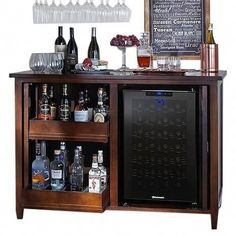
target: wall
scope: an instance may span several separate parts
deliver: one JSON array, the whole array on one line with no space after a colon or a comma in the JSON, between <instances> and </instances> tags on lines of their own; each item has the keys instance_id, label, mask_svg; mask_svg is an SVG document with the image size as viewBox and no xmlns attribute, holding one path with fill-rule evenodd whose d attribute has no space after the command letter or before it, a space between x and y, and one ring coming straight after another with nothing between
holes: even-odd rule
<instances>
[{"instance_id":1,"label":"wall","mask_svg":"<svg viewBox=\"0 0 236 236\"><path fill-rule=\"evenodd\" d=\"M83 235L87 234L106 235L174 235L199 235L234 235L236 231L234 226L235 220L232 213L236 210L235 201L236 192L235 183L236 176L235 167L235 154L234 150L236 126L235 122L236 118L235 105L236 98L235 87L235 49L233 45L236 40L233 17L235 13L236 4L234 0L223 1L211 0L211 20L214 24L215 37L220 47L220 68L228 71L224 86L224 185L223 204L219 216L219 230L215 232L210 230L210 217L206 215L201 215L135 212L113 212L109 211L101 214L70 212L26 210L24 220L17 221L15 215L15 193L14 142L14 86L13 79L8 78L9 73L28 69L28 60L32 52L48 52L52 51L57 32L57 25L33 25L31 8L34 0L21 1L11 0L1 2L0 29L1 34L0 39L1 82L0 101L1 106L0 135L1 163L0 167L1 183L1 219L0 235L7 235L11 233L25 236L33 234L37 236L42 234L49 235ZM132 8L133 14L130 23L114 24L74 24L79 51L79 60L85 59L90 36L91 26L96 26L102 59L108 60L110 68L118 68L121 64L121 52L109 45L110 39L118 33L139 35L143 30L143 0L126 0L127 5ZM130 67L136 68L135 48L129 48L128 52L127 63ZM184 62L183 68L199 68L199 62ZM67 41L69 25L64 25L64 34ZM109 2L114 6L115 0ZM100 1L95 0L96 4Z\"/></svg>"}]
</instances>

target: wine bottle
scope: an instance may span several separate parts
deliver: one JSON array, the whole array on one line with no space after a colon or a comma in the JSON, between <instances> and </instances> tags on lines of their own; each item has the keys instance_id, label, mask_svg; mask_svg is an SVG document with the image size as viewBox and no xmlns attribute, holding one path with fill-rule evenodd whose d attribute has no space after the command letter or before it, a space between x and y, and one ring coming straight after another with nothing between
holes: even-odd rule
<instances>
[{"instance_id":1,"label":"wine bottle","mask_svg":"<svg viewBox=\"0 0 236 236\"><path fill-rule=\"evenodd\" d=\"M98 60L100 60L100 55L99 48L96 37L96 28L94 27L92 27L92 31L91 40L88 50L88 58L90 58L95 65L98 64Z\"/></svg>"},{"instance_id":2,"label":"wine bottle","mask_svg":"<svg viewBox=\"0 0 236 236\"><path fill-rule=\"evenodd\" d=\"M206 40L206 43L209 44L215 44L215 42L213 34L213 24L210 23L208 29Z\"/></svg>"},{"instance_id":3,"label":"wine bottle","mask_svg":"<svg viewBox=\"0 0 236 236\"><path fill-rule=\"evenodd\" d=\"M78 50L76 42L74 38L74 28L70 28L70 39L67 46L66 64L66 71L73 71L75 68L75 66L78 62Z\"/></svg>"},{"instance_id":4,"label":"wine bottle","mask_svg":"<svg viewBox=\"0 0 236 236\"><path fill-rule=\"evenodd\" d=\"M65 58L66 52L66 42L64 38L63 37L63 28L64 27L60 26L58 28L58 37L56 38L55 45L55 50L56 54L58 52L63 53L64 58Z\"/></svg>"}]
</instances>

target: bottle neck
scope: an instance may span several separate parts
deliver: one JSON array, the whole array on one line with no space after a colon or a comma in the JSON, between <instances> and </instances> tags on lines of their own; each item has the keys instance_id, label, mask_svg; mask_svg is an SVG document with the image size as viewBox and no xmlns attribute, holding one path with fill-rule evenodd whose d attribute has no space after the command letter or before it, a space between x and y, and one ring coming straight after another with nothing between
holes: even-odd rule
<instances>
[{"instance_id":1,"label":"bottle neck","mask_svg":"<svg viewBox=\"0 0 236 236\"><path fill-rule=\"evenodd\" d=\"M41 154L42 156L46 156L46 143L45 142L41 142Z\"/></svg>"},{"instance_id":2,"label":"bottle neck","mask_svg":"<svg viewBox=\"0 0 236 236\"><path fill-rule=\"evenodd\" d=\"M68 95L67 91L67 87L63 87L63 96L67 96Z\"/></svg>"},{"instance_id":3,"label":"bottle neck","mask_svg":"<svg viewBox=\"0 0 236 236\"><path fill-rule=\"evenodd\" d=\"M96 28L94 27L93 26L92 31L91 37L96 39Z\"/></svg>"},{"instance_id":4,"label":"bottle neck","mask_svg":"<svg viewBox=\"0 0 236 236\"><path fill-rule=\"evenodd\" d=\"M63 36L63 29L60 25L58 28L58 36L61 37Z\"/></svg>"},{"instance_id":5,"label":"bottle neck","mask_svg":"<svg viewBox=\"0 0 236 236\"><path fill-rule=\"evenodd\" d=\"M47 85L43 85L43 89L42 93L43 95L47 95Z\"/></svg>"},{"instance_id":6,"label":"bottle neck","mask_svg":"<svg viewBox=\"0 0 236 236\"><path fill-rule=\"evenodd\" d=\"M54 94L53 87L51 87L50 90L50 98L53 98Z\"/></svg>"},{"instance_id":7,"label":"bottle neck","mask_svg":"<svg viewBox=\"0 0 236 236\"><path fill-rule=\"evenodd\" d=\"M74 29L72 28L70 28L70 39L74 39Z\"/></svg>"}]
</instances>

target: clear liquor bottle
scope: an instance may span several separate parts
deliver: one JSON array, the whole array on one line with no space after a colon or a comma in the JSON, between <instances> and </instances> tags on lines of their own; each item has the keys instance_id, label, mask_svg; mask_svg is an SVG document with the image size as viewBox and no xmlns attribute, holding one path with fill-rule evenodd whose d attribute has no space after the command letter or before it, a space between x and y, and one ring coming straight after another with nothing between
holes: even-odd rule
<instances>
[{"instance_id":1,"label":"clear liquor bottle","mask_svg":"<svg viewBox=\"0 0 236 236\"><path fill-rule=\"evenodd\" d=\"M65 186L65 168L64 164L60 159L60 155L61 151L59 150L54 150L54 156L55 156L53 161L52 161L50 165L51 173L51 187L53 191L60 191L64 190Z\"/></svg>"},{"instance_id":2,"label":"clear liquor bottle","mask_svg":"<svg viewBox=\"0 0 236 236\"><path fill-rule=\"evenodd\" d=\"M54 87L52 86L50 86L49 98L50 112L50 118L51 120L55 120L57 116L57 101L55 97L54 96Z\"/></svg>"},{"instance_id":3,"label":"clear liquor bottle","mask_svg":"<svg viewBox=\"0 0 236 236\"><path fill-rule=\"evenodd\" d=\"M67 90L68 88L67 84L63 84L63 95L60 103L59 112L59 119L63 121L69 121L71 116L71 104L70 100L68 96Z\"/></svg>"},{"instance_id":4,"label":"clear liquor bottle","mask_svg":"<svg viewBox=\"0 0 236 236\"><path fill-rule=\"evenodd\" d=\"M88 120L88 111L87 107L85 107L84 95L83 91L80 91L79 94L79 99L77 105L75 106L74 115L74 121L77 122L88 122L89 118Z\"/></svg>"},{"instance_id":5,"label":"clear liquor bottle","mask_svg":"<svg viewBox=\"0 0 236 236\"><path fill-rule=\"evenodd\" d=\"M84 95L85 107L87 108L88 112L88 120L91 121L93 117L93 108L91 104L91 101L88 90L85 90L85 97Z\"/></svg>"},{"instance_id":6,"label":"clear liquor bottle","mask_svg":"<svg viewBox=\"0 0 236 236\"><path fill-rule=\"evenodd\" d=\"M45 189L49 188L50 184L50 161L46 154L46 143L47 142L43 141L41 143L41 155L44 162L44 171L45 185Z\"/></svg>"},{"instance_id":7,"label":"clear liquor bottle","mask_svg":"<svg viewBox=\"0 0 236 236\"><path fill-rule=\"evenodd\" d=\"M94 110L94 122L103 123L107 120L108 116L107 110L103 103L103 88L98 88L98 90L97 94L98 100L97 105Z\"/></svg>"},{"instance_id":8,"label":"clear liquor bottle","mask_svg":"<svg viewBox=\"0 0 236 236\"><path fill-rule=\"evenodd\" d=\"M100 193L101 191L101 172L99 168L98 167L97 155L95 154L93 154L92 168L90 169L89 174L89 192L92 193Z\"/></svg>"},{"instance_id":9,"label":"clear liquor bottle","mask_svg":"<svg viewBox=\"0 0 236 236\"><path fill-rule=\"evenodd\" d=\"M74 161L71 166L70 186L71 191L82 191L83 189L83 168L81 163L81 159L79 154L79 150L75 148Z\"/></svg>"},{"instance_id":10,"label":"clear liquor bottle","mask_svg":"<svg viewBox=\"0 0 236 236\"><path fill-rule=\"evenodd\" d=\"M46 189L45 180L45 163L40 152L40 143L36 143L36 157L34 161L32 163L32 189L35 190L42 190Z\"/></svg>"},{"instance_id":11,"label":"clear liquor bottle","mask_svg":"<svg viewBox=\"0 0 236 236\"><path fill-rule=\"evenodd\" d=\"M66 185L68 184L69 180L69 166L68 153L68 149L67 151L65 142L60 142L60 160L64 163L65 171L64 169L65 173L65 181Z\"/></svg>"},{"instance_id":12,"label":"clear liquor bottle","mask_svg":"<svg viewBox=\"0 0 236 236\"><path fill-rule=\"evenodd\" d=\"M101 173L101 190L104 190L106 188L107 184L107 171L104 165L103 164L103 150L98 150L98 168L100 169Z\"/></svg>"},{"instance_id":13,"label":"clear liquor bottle","mask_svg":"<svg viewBox=\"0 0 236 236\"><path fill-rule=\"evenodd\" d=\"M42 91L42 95L39 101L39 119L44 120L49 120L50 118L50 110L49 97L47 93L48 84L47 86L47 84L43 84Z\"/></svg>"},{"instance_id":14,"label":"clear liquor bottle","mask_svg":"<svg viewBox=\"0 0 236 236\"><path fill-rule=\"evenodd\" d=\"M85 158L82 151L82 146L76 146L76 147L79 151L79 155L81 160L81 164L84 169L84 158Z\"/></svg>"}]
</instances>

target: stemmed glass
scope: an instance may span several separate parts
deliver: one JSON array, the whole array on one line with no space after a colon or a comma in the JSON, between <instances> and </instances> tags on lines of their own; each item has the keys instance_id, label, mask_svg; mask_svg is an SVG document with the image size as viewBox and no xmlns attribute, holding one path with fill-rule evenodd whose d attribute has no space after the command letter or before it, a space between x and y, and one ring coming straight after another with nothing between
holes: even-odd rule
<instances>
[{"instance_id":1,"label":"stemmed glass","mask_svg":"<svg viewBox=\"0 0 236 236\"><path fill-rule=\"evenodd\" d=\"M88 0L84 1L86 2L81 6L81 22L88 22L88 18L89 4Z\"/></svg>"},{"instance_id":2,"label":"stemmed glass","mask_svg":"<svg viewBox=\"0 0 236 236\"><path fill-rule=\"evenodd\" d=\"M38 0L35 0L35 3L33 5L33 23L35 23L35 24L39 23L39 18L38 20L39 14L39 5Z\"/></svg>"},{"instance_id":3,"label":"stemmed glass","mask_svg":"<svg viewBox=\"0 0 236 236\"><path fill-rule=\"evenodd\" d=\"M44 0L44 3L41 10L42 10L42 14L43 18L42 23L49 23L49 6L47 0Z\"/></svg>"},{"instance_id":4,"label":"stemmed glass","mask_svg":"<svg viewBox=\"0 0 236 236\"><path fill-rule=\"evenodd\" d=\"M57 9L57 5L55 4L55 0L52 0L52 2L49 8L49 23L54 23L58 22L56 20Z\"/></svg>"},{"instance_id":5,"label":"stemmed glass","mask_svg":"<svg viewBox=\"0 0 236 236\"><path fill-rule=\"evenodd\" d=\"M125 0L122 0L121 11L120 9L121 13L121 19L119 19L123 22L128 22L130 19L131 15L131 11L129 7L125 4Z\"/></svg>"},{"instance_id":6,"label":"stemmed glass","mask_svg":"<svg viewBox=\"0 0 236 236\"><path fill-rule=\"evenodd\" d=\"M94 0L90 0L89 7L89 9L88 14L89 12L88 16L89 14L88 19L89 19L88 22L96 22L96 20L97 10L95 5L93 1Z\"/></svg>"},{"instance_id":7,"label":"stemmed glass","mask_svg":"<svg viewBox=\"0 0 236 236\"><path fill-rule=\"evenodd\" d=\"M77 1L74 7L73 16L73 21L76 22L81 22L81 17L82 19L81 14L81 6L79 2L79 0L77 0Z\"/></svg>"},{"instance_id":8,"label":"stemmed glass","mask_svg":"<svg viewBox=\"0 0 236 236\"><path fill-rule=\"evenodd\" d=\"M60 3L58 7L58 23L63 23L65 20L65 7L62 3L61 0L60 1Z\"/></svg>"},{"instance_id":9,"label":"stemmed glass","mask_svg":"<svg viewBox=\"0 0 236 236\"><path fill-rule=\"evenodd\" d=\"M69 23L73 22L72 15L73 15L72 13L74 10L74 6L72 2L72 0L70 0L66 6L65 7L65 23Z\"/></svg>"},{"instance_id":10,"label":"stemmed glass","mask_svg":"<svg viewBox=\"0 0 236 236\"><path fill-rule=\"evenodd\" d=\"M100 22L104 22L105 20L105 16L106 6L104 5L104 1L102 0L101 1L97 8L97 21Z\"/></svg>"},{"instance_id":11,"label":"stemmed glass","mask_svg":"<svg viewBox=\"0 0 236 236\"><path fill-rule=\"evenodd\" d=\"M120 0L118 0L116 5L114 6L113 11L113 17L114 21L115 21L119 22L120 20L120 13L121 7Z\"/></svg>"},{"instance_id":12,"label":"stemmed glass","mask_svg":"<svg viewBox=\"0 0 236 236\"><path fill-rule=\"evenodd\" d=\"M106 7L104 15L105 15L105 21L108 22L112 22L113 20L113 16L112 18L113 13L113 9L109 4L109 0L106 0L106 4L105 7Z\"/></svg>"}]
</instances>

